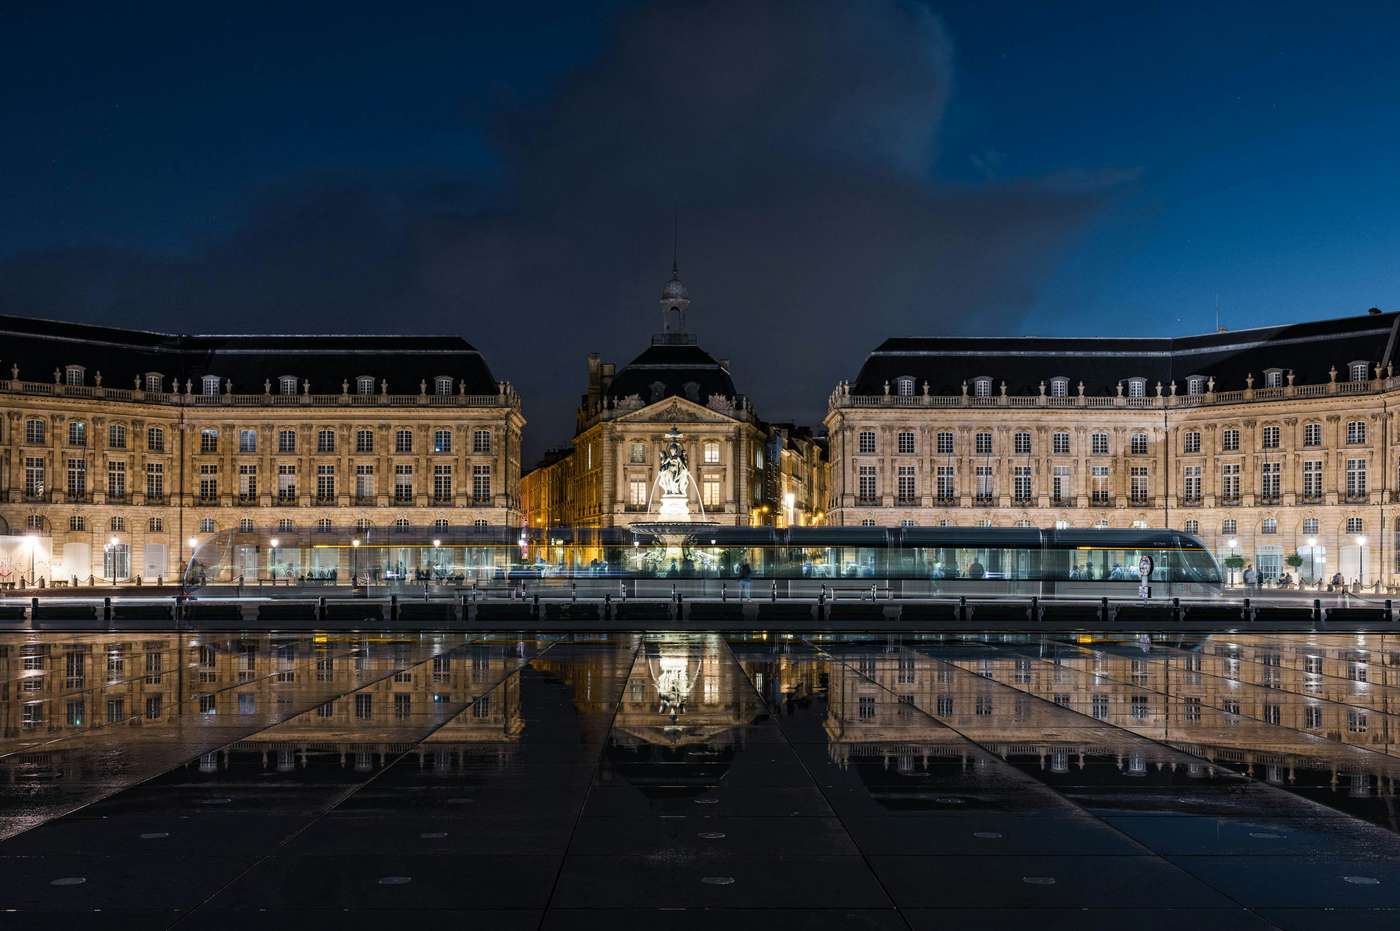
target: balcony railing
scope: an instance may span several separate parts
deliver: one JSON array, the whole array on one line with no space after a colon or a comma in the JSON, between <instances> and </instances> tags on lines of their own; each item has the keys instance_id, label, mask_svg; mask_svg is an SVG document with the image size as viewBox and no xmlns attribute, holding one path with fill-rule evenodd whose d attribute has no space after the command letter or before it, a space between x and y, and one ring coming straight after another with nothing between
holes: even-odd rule
<instances>
[{"instance_id":1,"label":"balcony railing","mask_svg":"<svg viewBox=\"0 0 1400 931\"><path fill-rule=\"evenodd\" d=\"M1051 506L1058 507L1070 507L1074 506L1074 500L1072 497L1060 496L1052 496L1050 499Z\"/></svg>"},{"instance_id":2,"label":"balcony railing","mask_svg":"<svg viewBox=\"0 0 1400 931\"><path fill-rule=\"evenodd\" d=\"M1217 500L1219 505L1228 507L1239 506L1241 503L1241 498L1237 495L1221 495Z\"/></svg>"},{"instance_id":3,"label":"balcony railing","mask_svg":"<svg viewBox=\"0 0 1400 931\"><path fill-rule=\"evenodd\" d=\"M935 499L935 505L942 507L950 507L958 505L958 498L954 495L948 495L946 496L940 496Z\"/></svg>"},{"instance_id":4,"label":"balcony railing","mask_svg":"<svg viewBox=\"0 0 1400 931\"><path fill-rule=\"evenodd\" d=\"M328 495L317 494L313 499L313 505L322 507L333 506L337 503L337 499L334 494Z\"/></svg>"},{"instance_id":5,"label":"balcony railing","mask_svg":"<svg viewBox=\"0 0 1400 931\"><path fill-rule=\"evenodd\" d=\"M871 507L877 506L881 503L877 497L869 496L857 496L856 501L856 506Z\"/></svg>"},{"instance_id":6,"label":"balcony railing","mask_svg":"<svg viewBox=\"0 0 1400 931\"><path fill-rule=\"evenodd\" d=\"M279 491L273 502L275 506L295 506L298 502L298 497L294 489L285 491Z\"/></svg>"},{"instance_id":7,"label":"balcony railing","mask_svg":"<svg viewBox=\"0 0 1400 931\"><path fill-rule=\"evenodd\" d=\"M429 498L429 503L434 506L452 506L454 499L449 493L448 495L434 495Z\"/></svg>"},{"instance_id":8,"label":"balcony railing","mask_svg":"<svg viewBox=\"0 0 1400 931\"><path fill-rule=\"evenodd\" d=\"M918 506L919 502L919 498L916 496L905 496L895 498L895 503L897 506L908 507Z\"/></svg>"},{"instance_id":9,"label":"balcony railing","mask_svg":"<svg viewBox=\"0 0 1400 931\"><path fill-rule=\"evenodd\" d=\"M1281 500L1280 496L1276 494L1261 495L1256 498L1256 504L1262 506L1276 506L1280 504Z\"/></svg>"},{"instance_id":10,"label":"balcony railing","mask_svg":"<svg viewBox=\"0 0 1400 931\"><path fill-rule=\"evenodd\" d=\"M974 496L973 501L974 506L981 507L993 507L996 503L996 498L992 495L987 495L979 494Z\"/></svg>"},{"instance_id":11,"label":"balcony railing","mask_svg":"<svg viewBox=\"0 0 1400 931\"><path fill-rule=\"evenodd\" d=\"M1093 507L1111 507L1115 504L1113 497L1106 494L1096 492L1091 495L1090 504Z\"/></svg>"},{"instance_id":12,"label":"balcony railing","mask_svg":"<svg viewBox=\"0 0 1400 931\"><path fill-rule=\"evenodd\" d=\"M15 378L2 378L0 382L0 392L51 397L66 397L177 406L220 407L331 407L346 406L393 407L416 406L471 407L520 407L519 397L510 382L499 382L497 392L488 394L467 394L459 390L450 394L431 394L421 387L419 393L405 394L378 393L359 395L342 392L331 394L274 394L267 391L251 394L222 393L213 395L195 394L191 384L185 392L167 392L88 385L67 385L59 383L26 381Z\"/></svg>"},{"instance_id":13,"label":"balcony railing","mask_svg":"<svg viewBox=\"0 0 1400 931\"><path fill-rule=\"evenodd\" d=\"M258 495L255 493L240 493L236 499L238 504L246 506L256 505L258 500Z\"/></svg>"}]
</instances>

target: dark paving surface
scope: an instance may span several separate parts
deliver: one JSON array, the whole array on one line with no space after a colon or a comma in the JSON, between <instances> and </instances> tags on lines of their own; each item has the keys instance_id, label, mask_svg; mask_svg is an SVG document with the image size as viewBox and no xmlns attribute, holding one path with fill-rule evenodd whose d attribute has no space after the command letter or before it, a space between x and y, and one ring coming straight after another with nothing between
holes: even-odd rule
<instances>
[{"instance_id":1,"label":"dark paving surface","mask_svg":"<svg viewBox=\"0 0 1400 931\"><path fill-rule=\"evenodd\" d=\"M0 924L7 928L361 928L407 921L495 928L614 928L642 922L677 928L1400 928L1400 843L1395 742L1400 646L1387 636L1318 634L1153 638L1007 634L911 637L660 634L568 639L452 634L370 636L117 634L11 635L0 643L5 728L0 755Z\"/></svg>"}]
</instances>

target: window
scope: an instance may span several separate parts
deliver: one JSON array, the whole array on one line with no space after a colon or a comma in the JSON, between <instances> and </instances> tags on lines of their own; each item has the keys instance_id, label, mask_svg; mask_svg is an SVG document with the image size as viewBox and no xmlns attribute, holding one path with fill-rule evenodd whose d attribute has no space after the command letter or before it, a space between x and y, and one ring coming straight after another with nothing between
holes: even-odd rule
<instances>
[{"instance_id":1,"label":"window","mask_svg":"<svg viewBox=\"0 0 1400 931\"><path fill-rule=\"evenodd\" d=\"M1050 393L1051 397L1060 398L1064 398L1068 396L1069 381L1064 377L1055 377L1050 380Z\"/></svg>"},{"instance_id":2,"label":"window","mask_svg":"<svg viewBox=\"0 0 1400 931\"><path fill-rule=\"evenodd\" d=\"M278 453L295 453L297 445L296 438L296 432L293 430L281 430L278 434Z\"/></svg>"},{"instance_id":3,"label":"window","mask_svg":"<svg viewBox=\"0 0 1400 931\"><path fill-rule=\"evenodd\" d=\"M214 429L205 429L200 431L200 445L199 449L201 453L215 453L218 449L218 431Z\"/></svg>"},{"instance_id":4,"label":"window","mask_svg":"<svg viewBox=\"0 0 1400 931\"><path fill-rule=\"evenodd\" d=\"M629 450L628 461L633 464L644 464L646 461L646 444L639 442L632 442L629 446Z\"/></svg>"},{"instance_id":5,"label":"window","mask_svg":"<svg viewBox=\"0 0 1400 931\"><path fill-rule=\"evenodd\" d=\"M395 464L394 495L396 501L400 503L411 502L413 495L413 484L412 480L413 468L411 464Z\"/></svg>"},{"instance_id":6,"label":"window","mask_svg":"<svg viewBox=\"0 0 1400 931\"><path fill-rule=\"evenodd\" d=\"M1138 398L1146 397L1146 380L1141 378L1128 379L1128 397Z\"/></svg>"},{"instance_id":7,"label":"window","mask_svg":"<svg viewBox=\"0 0 1400 931\"><path fill-rule=\"evenodd\" d=\"M241 518L239 521L239 533L252 533L255 529L254 520L247 518Z\"/></svg>"},{"instance_id":8,"label":"window","mask_svg":"<svg viewBox=\"0 0 1400 931\"><path fill-rule=\"evenodd\" d=\"M1031 451L1031 436L1029 432L1016 432L1013 438L1013 446L1015 454L1029 454Z\"/></svg>"},{"instance_id":9,"label":"window","mask_svg":"<svg viewBox=\"0 0 1400 931\"><path fill-rule=\"evenodd\" d=\"M938 466L936 472L936 493L939 501L950 501L956 496L955 483L955 468L951 466Z\"/></svg>"},{"instance_id":10,"label":"window","mask_svg":"<svg viewBox=\"0 0 1400 931\"><path fill-rule=\"evenodd\" d=\"M82 421L70 421L68 428L68 445L76 447L86 447L86 423Z\"/></svg>"},{"instance_id":11,"label":"window","mask_svg":"<svg viewBox=\"0 0 1400 931\"><path fill-rule=\"evenodd\" d=\"M1364 532L1364 522L1362 518L1358 517L1349 517L1346 521L1346 533L1355 535Z\"/></svg>"},{"instance_id":12,"label":"window","mask_svg":"<svg viewBox=\"0 0 1400 931\"><path fill-rule=\"evenodd\" d=\"M900 465L897 470L897 496L900 503L910 503L915 501L917 497L915 467L908 465Z\"/></svg>"},{"instance_id":13,"label":"window","mask_svg":"<svg viewBox=\"0 0 1400 931\"><path fill-rule=\"evenodd\" d=\"M1187 393L1190 395L1203 395L1207 386L1207 379L1203 376L1192 376L1187 379Z\"/></svg>"},{"instance_id":14,"label":"window","mask_svg":"<svg viewBox=\"0 0 1400 931\"><path fill-rule=\"evenodd\" d=\"M1364 361L1351 362L1348 367L1349 375L1349 380L1354 383L1365 382L1369 380L1369 364Z\"/></svg>"},{"instance_id":15,"label":"window","mask_svg":"<svg viewBox=\"0 0 1400 931\"><path fill-rule=\"evenodd\" d=\"M1261 527L1261 534L1277 534L1278 526L1277 519L1269 517L1262 520Z\"/></svg>"},{"instance_id":16,"label":"window","mask_svg":"<svg viewBox=\"0 0 1400 931\"><path fill-rule=\"evenodd\" d=\"M76 532L83 531L86 529L84 516L78 515L74 515L69 517L69 530Z\"/></svg>"},{"instance_id":17,"label":"window","mask_svg":"<svg viewBox=\"0 0 1400 931\"><path fill-rule=\"evenodd\" d=\"M373 376L357 376L356 381L356 390L358 395L373 395L375 385Z\"/></svg>"},{"instance_id":18,"label":"window","mask_svg":"<svg viewBox=\"0 0 1400 931\"><path fill-rule=\"evenodd\" d=\"M872 454L876 452L875 433L872 431L860 431L858 435L858 452L862 454Z\"/></svg>"},{"instance_id":19,"label":"window","mask_svg":"<svg viewBox=\"0 0 1400 931\"><path fill-rule=\"evenodd\" d=\"M1320 499L1323 493L1323 462L1319 460L1308 460L1303 462L1303 497L1311 499Z\"/></svg>"},{"instance_id":20,"label":"window","mask_svg":"<svg viewBox=\"0 0 1400 931\"><path fill-rule=\"evenodd\" d=\"M1184 466L1183 479L1183 498L1186 502L1199 503L1202 495L1202 467L1198 465Z\"/></svg>"},{"instance_id":21,"label":"window","mask_svg":"<svg viewBox=\"0 0 1400 931\"><path fill-rule=\"evenodd\" d=\"M1240 472L1241 468L1239 463L1228 463L1221 466L1221 482L1220 493L1223 500L1231 502L1238 501L1240 494Z\"/></svg>"},{"instance_id":22,"label":"window","mask_svg":"<svg viewBox=\"0 0 1400 931\"><path fill-rule=\"evenodd\" d=\"M296 470L296 464L279 464L277 468L278 478L278 485L277 490L278 500L283 503L291 503L295 501L297 493Z\"/></svg>"},{"instance_id":23,"label":"window","mask_svg":"<svg viewBox=\"0 0 1400 931\"><path fill-rule=\"evenodd\" d=\"M335 431L331 429L322 429L317 432L317 445L316 449L318 453L330 453L335 451L336 447L336 440Z\"/></svg>"},{"instance_id":24,"label":"window","mask_svg":"<svg viewBox=\"0 0 1400 931\"><path fill-rule=\"evenodd\" d=\"M1364 497L1367 492L1367 460L1358 458L1346 459L1346 494L1348 498L1354 499Z\"/></svg>"},{"instance_id":25,"label":"window","mask_svg":"<svg viewBox=\"0 0 1400 931\"><path fill-rule=\"evenodd\" d=\"M1364 444L1366 441L1366 425L1365 421L1351 421L1347 423L1346 432L1346 442L1349 444Z\"/></svg>"},{"instance_id":26,"label":"window","mask_svg":"<svg viewBox=\"0 0 1400 931\"><path fill-rule=\"evenodd\" d=\"M491 480L492 476L492 466L488 464L475 464L473 468L473 500L478 503L489 503L492 496Z\"/></svg>"},{"instance_id":27,"label":"window","mask_svg":"<svg viewBox=\"0 0 1400 931\"><path fill-rule=\"evenodd\" d=\"M1302 533L1309 535L1315 535L1318 533L1319 521L1315 518L1305 518L1302 522Z\"/></svg>"},{"instance_id":28,"label":"window","mask_svg":"<svg viewBox=\"0 0 1400 931\"><path fill-rule=\"evenodd\" d=\"M109 426L108 439L108 447L114 449L125 449L127 446L127 426L120 424L113 424Z\"/></svg>"},{"instance_id":29,"label":"window","mask_svg":"<svg viewBox=\"0 0 1400 931\"><path fill-rule=\"evenodd\" d=\"M413 450L413 433L409 430L398 430L395 434L395 453L411 453Z\"/></svg>"},{"instance_id":30,"label":"window","mask_svg":"<svg viewBox=\"0 0 1400 931\"><path fill-rule=\"evenodd\" d=\"M164 463L146 463L146 495L148 499L164 499Z\"/></svg>"},{"instance_id":31,"label":"window","mask_svg":"<svg viewBox=\"0 0 1400 931\"><path fill-rule=\"evenodd\" d=\"M163 392L163 377L161 373L149 372L144 376L145 392L158 394Z\"/></svg>"},{"instance_id":32,"label":"window","mask_svg":"<svg viewBox=\"0 0 1400 931\"><path fill-rule=\"evenodd\" d=\"M1278 369L1269 369L1264 372L1265 380L1265 387L1270 388L1282 387L1284 382L1284 374L1282 370Z\"/></svg>"},{"instance_id":33,"label":"window","mask_svg":"<svg viewBox=\"0 0 1400 931\"><path fill-rule=\"evenodd\" d=\"M647 505L648 491L647 482L643 479L633 479L628 480L628 506L637 509L643 508Z\"/></svg>"},{"instance_id":34,"label":"window","mask_svg":"<svg viewBox=\"0 0 1400 931\"><path fill-rule=\"evenodd\" d=\"M198 468L198 495L201 502L212 502L216 500L218 495L218 464L201 464Z\"/></svg>"},{"instance_id":35,"label":"window","mask_svg":"<svg viewBox=\"0 0 1400 931\"><path fill-rule=\"evenodd\" d=\"M204 396L217 396L220 392L220 378L216 375L206 375L201 378L201 391Z\"/></svg>"},{"instance_id":36,"label":"window","mask_svg":"<svg viewBox=\"0 0 1400 931\"><path fill-rule=\"evenodd\" d=\"M902 376L896 379L896 392L898 396L905 397L914 396L915 384L913 377Z\"/></svg>"},{"instance_id":37,"label":"window","mask_svg":"<svg viewBox=\"0 0 1400 931\"><path fill-rule=\"evenodd\" d=\"M1234 428L1227 428L1221 431L1221 447L1222 451L1238 451L1240 447L1240 433L1238 429Z\"/></svg>"},{"instance_id":38,"label":"window","mask_svg":"<svg viewBox=\"0 0 1400 931\"><path fill-rule=\"evenodd\" d=\"M702 447L702 461L707 464L716 464L720 462L720 443L713 441L706 441Z\"/></svg>"},{"instance_id":39,"label":"window","mask_svg":"<svg viewBox=\"0 0 1400 931\"><path fill-rule=\"evenodd\" d=\"M373 431L368 429L361 429L356 431L355 440L355 451L358 453L369 453L373 452Z\"/></svg>"},{"instance_id":40,"label":"window","mask_svg":"<svg viewBox=\"0 0 1400 931\"><path fill-rule=\"evenodd\" d=\"M1187 431L1183 437L1183 451L1188 454L1199 454L1201 447L1201 434L1197 431Z\"/></svg>"},{"instance_id":41,"label":"window","mask_svg":"<svg viewBox=\"0 0 1400 931\"><path fill-rule=\"evenodd\" d=\"M1013 472L1013 496L1017 502L1029 502L1032 494L1031 488L1032 484L1031 468L1027 466L1015 466Z\"/></svg>"},{"instance_id":42,"label":"window","mask_svg":"<svg viewBox=\"0 0 1400 931\"><path fill-rule=\"evenodd\" d=\"M1134 455L1146 455L1148 452L1148 435L1144 433L1133 433L1130 438L1130 453Z\"/></svg>"},{"instance_id":43,"label":"window","mask_svg":"<svg viewBox=\"0 0 1400 931\"><path fill-rule=\"evenodd\" d=\"M975 453L979 455L990 455L992 452L992 434L989 432L980 432L975 434Z\"/></svg>"},{"instance_id":44,"label":"window","mask_svg":"<svg viewBox=\"0 0 1400 931\"><path fill-rule=\"evenodd\" d=\"M1091 488L1091 499L1093 503L1100 505L1110 503L1109 478L1109 467L1104 465L1095 465L1090 468Z\"/></svg>"},{"instance_id":45,"label":"window","mask_svg":"<svg viewBox=\"0 0 1400 931\"><path fill-rule=\"evenodd\" d=\"M27 497L33 498L43 496L46 490L46 460L41 457L25 457L25 467L24 492Z\"/></svg>"},{"instance_id":46,"label":"window","mask_svg":"<svg viewBox=\"0 0 1400 931\"><path fill-rule=\"evenodd\" d=\"M331 502L335 497L336 492L335 473L335 465L324 464L316 466L316 495L319 502Z\"/></svg>"},{"instance_id":47,"label":"window","mask_svg":"<svg viewBox=\"0 0 1400 931\"><path fill-rule=\"evenodd\" d=\"M46 430L44 421L37 419L28 419L25 424L25 443L33 445L43 445L46 441Z\"/></svg>"},{"instance_id":48,"label":"window","mask_svg":"<svg viewBox=\"0 0 1400 931\"><path fill-rule=\"evenodd\" d=\"M370 464L356 464L355 469L355 496L359 502L371 502L375 494L374 466Z\"/></svg>"},{"instance_id":49,"label":"window","mask_svg":"<svg viewBox=\"0 0 1400 931\"><path fill-rule=\"evenodd\" d=\"M718 508L722 505L721 490L721 482L718 477L706 476L702 483L702 502L705 508Z\"/></svg>"},{"instance_id":50,"label":"window","mask_svg":"<svg viewBox=\"0 0 1400 931\"><path fill-rule=\"evenodd\" d=\"M876 468L872 465L859 465L858 470L858 482L857 497L863 503L873 503L876 497Z\"/></svg>"},{"instance_id":51,"label":"window","mask_svg":"<svg viewBox=\"0 0 1400 931\"><path fill-rule=\"evenodd\" d=\"M354 522L355 531L362 533L369 530L371 526L371 522L366 518L357 518Z\"/></svg>"},{"instance_id":52,"label":"window","mask_svg":"<svg viewBox=\"0 0 1400 931\"><path fill-rule=\"evenodd\" d=\"M1304 447L1313 447L1320 446L1322 441L1322 424L1314 422L1304 424L1303 443Z\"/></svg>"},{"instance_id":53,"label":"window","mask_svg":"<svg viewBox=\"0 0 1400 931\"><path fill-rule=\"evenodd\" d=\"M1198 520L1193 519L1189 519L1184 522L1184 530L1186 533L1194 536L1199 535L1200 529Z\"/></svg>"},{"instance_id":54,"label":"window","mask_svg":"<svg viewBox=\"0 0 1400 931\"><path fill-rule=\"evenodd\" d=\"M283 518L278 520L277 527L278 532L290 532L295 528L295 524L293 520L288 518Z\"/></svg>"},{"instance_id":55,"label":"window","mask_svg":"<svg viewBox=\"0 0 1400 931\"><path fill-rule=\"evenodd\" d=\"M81 386L84 382L84 367L76 365L70 365L65 367L65 384L72 386Z\"/></svg>"},{"instance_id":56,"label":"window","mask_svg":"<svg viewBox=\"0 0 1400 931\"><path fill-rule=\"evenodd\" d=\"M450 501L452 496L453 482L453 472L451 463L441 463L433 465L433 495L435 502L441 503Z\"/></svg>"},{"instance_id":57,"label":"window","mask_svg":"<svg viewBox=\"0 0 1400 931\"><path fill-rule=\"evenodd\" d=\"M913 454L915 451L915 437L913 431L900 431L897 435L897 449L900 454Z\"/></svg>"},{"instance_id":58,"label":"window","mask_svg":"<svg viewBox=\"0 0 1400 931\"><path fill-rule=\"evenodd\" d=\"M979 398L984 397L990 397L992 393L992 380L987 377L974 378L974 395Z\"/></svg>"},{"instance_id":59,"label":"window","mask_svg":"<svg viewBox=\"0 0 1400 931\"><path fill-rule=\"evenodd\" d=\"M1305 729L1314 730L1323 728L1323 716L1321 706L1314 704L1309 704L1304 706L1304 725Z\"/></svg>"},{"instance_id":60,"label":"window","mask_svg":"<svg viewBox=\"0 0 1400 931\"><path fill-rule=\"evenodd\" d=\"M991 466L981 465L975 467L975 496L978 501L987 502L992 500L994 493L994 474Z\"/></svg>"},{"instance_id":61,"label":"window","mask_svg":"<svg viewBox=\"0 0 1400 931\"><path fill-rule=\"evenodd\" d=\"M490 430L484 429L478 429L473 432L472 452L482 454L490 453L492 449L492 435Z\"/></svg>"},{"instance_id":62,"label":"window","mask_svg":"<svg viewBox=\"0 0 1400 931\"><path fill-rule=\"evenodd\" d=\"M1221 533L1226 536L1234 536L1237 532L1237 521L1233 518L1222 521Z\"/></svg>"},{"instance_id":63,"label":"window","mask_svg":"<svg viewBox=\"0 0 1400 931\"><path fill-rule=\"evenodd\" d=\"M1094 455L1105 455L1109 454L1109 434L1101 432L1096 432L1091 435L1091 450Z\"/></svg>"},{"instance_id":64,"label":"window","mask_svg":"<svg viewBox=\"0 0 1400 931\"><path fill-rule=\"evenodd\" d=\"M1052 436L1052 450L1055 455L1068 455L1071 449L1070 442L1070 433L1061 431L1055 432Z\"/></svg>"},{"instance_id":65,"label":"window","mask_svg":"<svg viewBox=\"0 0 1400 931\"><path fill-rule=\"evenodd\" d=\"M1264 449L1277 449L1280 447L1281 435L1280 427L1274 425L1264 426L1262 433L1262 445Z\"/></svg>"},{"instance_id":66,"label":"window","mask_svg":"<svg viewBox=\"0 0 1400 931\"><path fill-rule=\"evenodd\" d=\"M217 529L215 521L211 518L203 518L199 523L199 532L204 533L215 533Z\"/></svg>"},{"instance_id":67,"label":"window","mask_svg":"<svg viewBox=\"0 0 1400 931\"><path fill-rule=\"evenodd\" d=\"M1071 467L1064 465L1055 465L1052 470L1052 499L1055 504L1068 504L1071 496Z\"/></svg>"},{"instance_id":68,"label":"window","mask_svg":"<svg viewBox=\"0 0 1400 931\"><path fill-rule=\"evenodd\" d=\"M153 452L165 452L164 431L162 427L150 427L147 431L147 443L148 451Z\"/></svg>"},{"instance_id":69,"label":"window","mask_svg":"<svg viewBox=\"0 0 1400 931\"><path fill-rule=\"evenodd\" d=\"M321 518L316 521L316 531L322 533L330 532L333 528L333 521L329 518Z\"/></svg>"},{"instance_id":70,"label":"window","mask_svg":"<svg viewBox=\"0 0 1400 931\"><path fill-rule=\"evenodd\" d=\"M434 380L434 393L439 396L446 396L452 394L453 380L451 376L437 376Z\"/></svg>"},{"instance_id":71,"label":"window","mask_svg":"<svg viewBox=\"0 0 1400 931\"><path fill-rule=\"evenodd\" d=\"M1135 466L1130 469L1130 486L1129 491L1130 499L1135 503L1145 503L1150 496L1150 490L1148 472L1148 468L1144 466Z\"/></svg>"},{"instance_id":72,"label":"window","mask_svg":"<svg viewBox=\"0 0 1400 931\"><path fill-rule=\"evenodd\" d=\"M1264 462L1261 467L1261 486L1260 493L1263 498L1276 500L1280 497L1281 483L1281 462Z\"/></svg>"},{"instance_id":73,"label":"window","mask_svg":"<svg viewBox=\"0 0 1400 931\"><path fill-rule=\"evenodd\" d=\"M257 432L253 429L243 429L239 431L239 453L255 453L257 450Z\"/></svg>"},{"instance_id":74,"label":"window","mask_svg":"<svg viewBox=\"0 0 1400 931\"><path fill-rule=\"evenodd\" d=\"M87 490L87 462L84 458L67 459L67 496L71 499L80 499L86 496Z\"/></svg>"}]
</instances>

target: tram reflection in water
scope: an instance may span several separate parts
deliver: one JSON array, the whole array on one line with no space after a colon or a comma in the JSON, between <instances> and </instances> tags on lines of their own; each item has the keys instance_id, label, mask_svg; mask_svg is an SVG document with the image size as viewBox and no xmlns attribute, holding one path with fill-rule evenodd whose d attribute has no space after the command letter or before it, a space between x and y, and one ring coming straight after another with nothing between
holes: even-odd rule
<instances>
[{"instance_id":1,"label":"tram reflection in water","mask_svg":"<svg viewBox=\"0 0 1400 931\"><path fill-rule=\"evenodd\" d=\"M622 528L561 528L520 530L506 527L408 527L290 531L266 538L251 532L224 531L201 542L192 556L185 581L193 589L232 585L357 585L388 588L524 586L528 591L575 588L580 595L618 593L620 579L631 596L666 595L673 589L695 596L737 595L737 583L747 574L755 594L769 594L775 581L782 596L816 595L822 588L845 590L874 586L897 597L950 596L1132 597L1137 593L1141 557L1150 555L1153 567L1149 581L1155 597L1210 597L1220 594L1222 575L1216 559L1196 537L1173 530L1039 530L1032 528L743 528L698 526L664 532Z\"/></svg>"}]
</instances>

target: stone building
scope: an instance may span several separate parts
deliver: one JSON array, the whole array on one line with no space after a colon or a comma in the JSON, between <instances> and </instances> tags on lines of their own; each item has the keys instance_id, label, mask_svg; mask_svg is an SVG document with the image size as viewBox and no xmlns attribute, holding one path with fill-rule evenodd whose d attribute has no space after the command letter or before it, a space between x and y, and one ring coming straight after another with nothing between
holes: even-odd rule
<instances>
[{"instance_id":1,"label":"stone building","mask_svg":"<svg viewBox=\"0 0 1400 931\"><path fill-rule=\"evenodd\" d=\"M0 402L0 533L27 536L44 555L49 580L171 579L180 573L192 545L223 529L260 533L354 527L519 525L520 401L510 383L497 380L478 351L461 338L438 336L184 336L0 316ZM23 558L0 569L16 579L30 566Z\"/></svg>"},{"instance_id":2,"label":"stone building","mask_svg":"<svg viewBox=\"0 0 1400 931\"><path fill-rule=\"evenodd\" d=\"M756 523L776 527L824 525L830 496L829 483L829 465L825 438L814 435L810 428L790 423L766 423L767 435L764 476L763 501L758 510Z\"/></svg>"},{"instance_id":3,"label":"stone building","mask_svg":"<svg viewBox=\"0 0 1400 931\"><path fill-rule=\"evenodd\" d=\"M658 519L658 459L674 427L690 473L688 492L692 516L726 525L747 525L763 502L766 432L747 398L737 391L727 363L702 349L687 328L688 294L675 270L661 295L662 328L642 353L622 369L589 354L587 387L577 408L575 433L569 448L554 452L521 479L526 516L530 526L619 527Z\"/></svg>"},{"instance_id":4,"label":"stone building","mask_svg":"<svg viewBox=\"0 0 1400 931\"><path fill-rule=\"evenodd\" d=\"M1169 526L1197 534L1223 558L1238 556L1271 578L1286 570L1305 579L1328 578L1338 570L1349 580L1390 583L1397 575L1396 431L1390 406L1400 395L1392 364L1399 314L1374 311L1362 316L1170 339L1084 338L900 338L887 340L869 355L855 380L840 382L828 399L833 523L1069 527Z\"/></svg>"}]
</instances>

